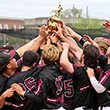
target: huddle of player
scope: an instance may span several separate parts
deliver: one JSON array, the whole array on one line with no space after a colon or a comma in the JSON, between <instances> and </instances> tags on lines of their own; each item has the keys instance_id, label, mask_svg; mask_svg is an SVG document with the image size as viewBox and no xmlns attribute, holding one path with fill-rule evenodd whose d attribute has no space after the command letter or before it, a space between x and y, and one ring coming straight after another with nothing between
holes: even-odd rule
<instances>
[{"instance_id":1,"label":"huddle of player","mask_svg":"<svg viewBox=\"0 0 110 110\"><path fill-rule=\"evenodd\" d=\"M55 109L58 110L99 110L97 109L106 110L110 110L110 90L109 92L110 86L110 39L106 39L102 37L99 37L93 40L87 35L81 36L75 32L69 27L65 26L65 24L61 21L57 23L57 29L50 31L50 27L46 26L41 27L39 32L39 36L34 39L28 43L16 50L10 46L1 47L0 50L0 108L3 110L40 110L44 109L51 110ZM105 20L104 25L110 31L110 22Z\"/></svg>"}]
</instances>

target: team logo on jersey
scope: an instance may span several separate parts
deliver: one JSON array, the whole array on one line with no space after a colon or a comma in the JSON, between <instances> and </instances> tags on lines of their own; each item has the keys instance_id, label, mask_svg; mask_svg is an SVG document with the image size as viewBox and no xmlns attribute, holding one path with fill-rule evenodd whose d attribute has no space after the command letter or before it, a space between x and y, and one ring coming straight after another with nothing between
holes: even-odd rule
<instances>
[{"instance_id":1,"label":"team logo on jersey","mask_svg":"<svg viewBox=\"0 0 110 110\"><path fill-rule=\"evenodd\" d=\"M58 76L58 79L57 77L55 82L57 90L56 89L56 94L59 95L62 93L63 87L62 76Z\"/></svg>"},{"instance_id":2,"label":"team logo on jersey","mask_svg":"<svg viewBox=\"0 0 110 110\"><path fill-rule=\"evenodd\" d=\"M73 81L72 79L67 79L69 80L65 80L64 83L64 93L65 97L69 98L73 97L74 94Z\"/></svg>"},{"instance_id":3,"label":"team logo on jersey","mask_svg":"<svg viewBox=\"0 0 110 110\"><path fill-rule=\"evenodd\" d=\"M35 92L37 88L37 84L35 79L32 77L28 77L30 78L25 79L23 83L19 83L19 84L22 88L24 91L28 92L32 91Z\"/></svg>"}]
</instances>

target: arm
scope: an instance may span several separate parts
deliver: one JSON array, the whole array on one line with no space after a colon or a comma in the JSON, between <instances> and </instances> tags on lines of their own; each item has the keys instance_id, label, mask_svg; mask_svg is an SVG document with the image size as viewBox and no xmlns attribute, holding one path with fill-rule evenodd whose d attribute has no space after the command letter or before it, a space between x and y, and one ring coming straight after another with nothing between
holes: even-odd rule
<instances>
[{"instance_id":1,"label":"arm","mask_svg":"<svg viewBox=\"0 0 110 110\"><path fill-rule=\"evenodd\" d=\"M80 41L82 37L83 36L81 36L75 32L69 27L66 26L66 28L69 32L71 37L78 39L76 40L79 41Z\"/></svg>"},{"instance_id":2,"label":"arm","mask_svg":"<svg viewBox=\"0 0 110 110\"><path fill-rule=\"evenodd\" d=\"M62 21L61 20L62 26L61 27L63 31L63 35L65 36L69 36L76 39L78 41L80 41L82 37L83 36L81 36L72 30L70 27L66 26L64 22ZM58 26L58 28L59 28L59 27Z\"/></svg>"},{"instance_id":3,"label":"arm","mask_svg":"<svg viewBox=\"0 0 110 110\"><path fill-rule=\"evenodd\" d=\"M20 95L23 97L28 98L26 99L31 99L33 101L39 102L39 104L42 100L41 93L40 95L36 93L38 92L35 92L35 93L31 91L32 92L27 93L29 92L24 91L20 85L16 83L14 83L13 85L12 83L12 88ZM38 85L38 91L41 86L41 84Z\"/></svg>"},{"instance_id":4,"label":"arm","mask_svg":"<svg viewBox=\"0 0 110 110\"><path fill-rule=\"evenodd\" d=\"M70 46L70 50L76 57L76 58L80 61L82 53L83 53L83 51L78 45L74 39L70 37L69 36L66 40L66 37L65 40Z\"/></svg>"},{"instance_id":5,"label":"arm","mask_svg":"<svg viewBox=\"0 0 110 110\"><path fill-rule=\"evenodd\" d=\"M94 70L88 67L87 69L87 73L91 83L93 87L96 91L98 93L102 93L107 89L101 84L100 83L95 77L94 74Z\"/></svg>"},{"instance_id":6,"label":"arm","mask_svg":"<svg viewBox=\"0 0 110 110\"><path fill-rule=\"evenodd\" d=\"M93 44L93 40L87 35L84 35L83 37L75 32L69 27L66 26L66 28L69 32L71 34L67 36L69 36L76 39L82 46L84 46L88 44Z\"/></svg>"},{"instance_id":7,"label":"arm","mask_svg":"<svg viewBox=\"0 0 110 110\"><path fill-rule=\"evenodd\" d=\"M0 109L4 106L6 97L3 95L1 95L0 98Z\"/></svg>"},{"instance_id":8,"label":"arm","mask_svg":"<svg viewBox=\"0 0 110 110\"><path fill-rule=\"evenodd\" d=\"M81 48L79 47L74 39L65 35L66 36L63 36L62 31L65 31L61 29L63 28L58 27L58 31L57 35L62 41L67 42L70 46L70 51L76 56L78 60L80 60L82 53L83 52Z\"/></svg>"},{"instance_id":9,"label":"arm","mask_svg":"<svg viewBox=\"0 0 110 110\"><path fill-rule=\"evenodd\" d=\"M73 65L69 62L68 56L69 46L67 43L63 43L63 49L60 59L60 63L61 67L63 67L65 71L67 71L72 74L74 71Z\"/></svg>"},{"instance_id":10,"label":"arm","mask_svg":"<svg viewBox=\"0 0 110 110\"><path fill-rule=\"evenodd\" d=\"M7 89L0 97L0 109L4 106L5 102L5 100L7 97L11 97L14 93L14 91L11 87L10 89Z\"/></svg>"},{"instance_id":11,"label":"arm","mask_svg":"<svg viewBox=\"0 0 110 110\"><path fill-rule=\"evenodd\" d=\"M40 30L39 34L40 34L38 37L32 40L28 43L16 50L20 57L22 57L25 51L30 50L32 50L36 52L39 48L41 44L43 41L44 39L45 41L45 37L46 38L48 34L46 30L46 27L43 26Z\"/></svg>"}]
</instances>

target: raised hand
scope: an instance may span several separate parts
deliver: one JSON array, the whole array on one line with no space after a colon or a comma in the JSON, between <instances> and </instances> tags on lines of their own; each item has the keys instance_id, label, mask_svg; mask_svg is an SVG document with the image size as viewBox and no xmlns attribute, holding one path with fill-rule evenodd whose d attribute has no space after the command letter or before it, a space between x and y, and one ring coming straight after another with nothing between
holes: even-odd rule
<instances>
[{"instance_id":1,"label":"raised hand","mask_svg":"<svg viewBox=\"0 0 110 110\"><path fill-rule=\"evenodd\" d=\"M61 26L56 27L58 28L58 32L57 30L55 33L58 38L59 39L63 39L61 38L65 36L63 36L63 31L61 27Z\"/></svg>"},{"instance_id":2,"label":"raised hand","mask_svg":"<svg viewBox=\"0 0 110 110\"><path fill-rule=\"evenodd\" d=\"M92 45L94 42L89 35L84 34L83 37L85 37L87 41L91 43Z\"/></svg>"},{"instance_id":3,"label":"raised hand","mask_svg":"<svg viewBox=\"0 0 110 110\"><path fill-rule=\"evenodd\" d=\"M109 32L110 32L110 20L106 20L103 24L103 27L104 25Z\"/></svg>"},{"instance_id":4,"label":"raised hand","mask_svg":"<svg viewBox=\"0 0 110 110\"><path fill-rule=\"evenodd\" d=\"M47 37L49 33L48 34L47 27L48 26L43 26L40 28L39 35L43 37Z\"/></svg>"},{"instance_id":5,"label":"raised hand","mask_svg":"<svg viewBox=\"0 0 110 110\"><path fill-rule=\"evenodd\" d=\"M88 76L89 77L96 76L94 74L94 70L91 68L87 67L87 71L86 69Z\"/></svg>"}]
</instances>

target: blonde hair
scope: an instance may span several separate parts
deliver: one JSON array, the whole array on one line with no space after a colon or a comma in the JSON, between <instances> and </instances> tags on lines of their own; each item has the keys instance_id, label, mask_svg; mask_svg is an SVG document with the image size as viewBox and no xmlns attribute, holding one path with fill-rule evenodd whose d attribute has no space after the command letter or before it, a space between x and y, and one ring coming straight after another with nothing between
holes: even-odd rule
<instances>
[{"instance_id":1,"label":"blonde hair","mask_svg":"<svg viewBox=\"0 0 110 110\"><path fill-rule=\"evenodd\" d=\"M108 57L110 57L110 46L107 50L106 55Z\"/></svg>"},{"instance_id":2,"label":"blonde hair","mask_svg":"<svg viewBox=\"0 0 110 110\"><path fill-rule=\"evenodd\" d=\"M49 61L53 62L58 60L59 58L59 53L60 55L59 49L55 46L51 44L48 44L44 45L42 52L42 54L43 58Z\"/></svg>"},{"instance_id":3,"label":"blonde hair","mask_svg":"<svg viewBox=\"0 0 110 110\"><path fill-rule=\"evenodd\" d=\"M107 50L110 45L106 38L102 37L98 37L93 40L99 45L99 48L103 48L104 49L104 53L106 53Z\"/></svg>"}]
</instances>

